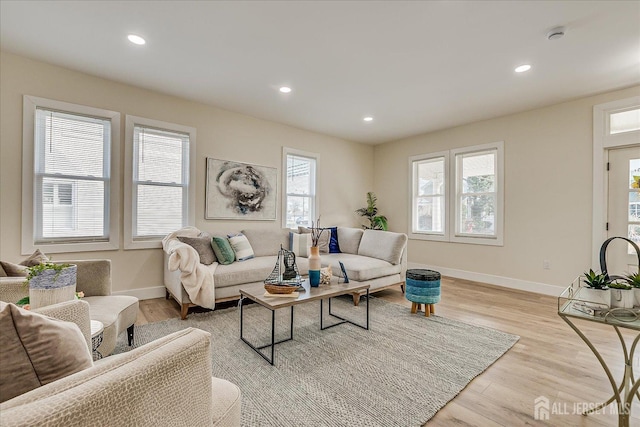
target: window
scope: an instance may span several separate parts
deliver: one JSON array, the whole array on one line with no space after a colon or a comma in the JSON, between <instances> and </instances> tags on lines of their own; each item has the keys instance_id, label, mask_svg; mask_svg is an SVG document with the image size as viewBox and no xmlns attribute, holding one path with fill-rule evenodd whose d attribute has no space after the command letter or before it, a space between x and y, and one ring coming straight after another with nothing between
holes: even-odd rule
<instances>
[{"instance_id":1,"label":"window","mask_svg":"<svg viewBox=\"0 0 640 427\"><path fill-rule=\"evenodd\" d=\"M131 184L125 193L125 249L131 249L160 247L162 238L171 232L190 224L194 224L194 202L192 157L195 153L195 129L178 125L137 117L127 116L126 123L127 162L126 166L127 180Z\"/></svg>"},{"instance_id":2,"label":"window","mask_svg":"<svg viewBox=\"0 0 640 427\"><path fill-rule=\"evenodd\" d=\"M445 207L447 194L446 179L448 168L448 153L436 153L426 156L414 156L411 163L412 171L413 204L412 209L412 233L419 233L425 235L430 235L432 239L439 239L446 236L446 211Z\"/></svg>"},{"instance_id":3,"label":"window","mask_svg":"<svg viewBox=\"0 0 640 427\"><path fill-rule=\"evenodd\" d=\"M290 149L285 147L283 150L283 163L285 195L283 202L284 206L283 227L288 228L295 228L300 225L310 227L312 221L316 221L318 209L316 196L317 192L316 181L316 174L318 159L317 154Z\"/></svg>"},{"instance_id":4,"label":"window","mask_svg":"<svg viewBox=\"0 0 640 427\"><path fill-rule=\"evenodd\" d=\"M433 240L494 245L502 245L503 215L503 153L503 142L410 157L411 196L412 204L409 235L413 239Z\"/></svg>"},{"instance_id":5,"label":"window","mask_svg":"<svg viewBox=\"0 0 640 427\"><path fill-rule=\"evenodd\" d=\"M117 196L118 184L111 171L118 169L111 159L117 159L117 151L119 128L119 113L34 97L24 96L23 183L23 209L22 250L24 254L31 253L36 246L49 253L114 249L118 247Z\"/></svg>"}]
</instances>

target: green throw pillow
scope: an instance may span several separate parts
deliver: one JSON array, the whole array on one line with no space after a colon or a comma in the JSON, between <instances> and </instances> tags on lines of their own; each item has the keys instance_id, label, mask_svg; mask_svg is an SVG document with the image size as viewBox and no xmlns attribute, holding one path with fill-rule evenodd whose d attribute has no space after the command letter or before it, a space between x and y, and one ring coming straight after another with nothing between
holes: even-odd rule
<instances>
[{"instance_id":1,"label":"green throw pillow","mask_svg":"<svg viewBox=\"0 0 640 427\"><path fill-rule=\"evenodd\" d=\"M225 265L233 263L235 259L235 253L226 237L212 237L211 245L219 263Z\"/></svg>"}]
</instances>

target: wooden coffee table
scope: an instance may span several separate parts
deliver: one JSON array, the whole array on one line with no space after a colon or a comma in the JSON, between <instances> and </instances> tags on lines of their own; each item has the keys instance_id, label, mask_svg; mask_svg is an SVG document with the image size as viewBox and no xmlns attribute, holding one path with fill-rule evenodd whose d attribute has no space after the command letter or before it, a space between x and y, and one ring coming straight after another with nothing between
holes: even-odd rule
<instances>
[{"instance_id":1,"label":"wooden coffee table","mask_svg":"<svg viewBox=\"0 0 640 427\"><path fill-rule=\"evenodd\" d=\"M239 302L240 310L240 338L262 357L272 365L274 364L274 355L275 345L293 339L294 317L294 306L313 301L320 300L320 329L324 330L345 323L349 323L364 329L369 330L369 285L360 283L334 283L317 287L311 287L306 279L303 283L304 291L299 291L298 297L279 297L265 296L265 290L262 284L248 286L240 290L241 297ZM245 299L251 300L270 310L271 310L271 343L258 347L247 340L243 334L243 307ZM366 324L362 325L334 314L331 311L331 298L338 296L358 292L366 289ZM290 307L290 337L275 342L275 310ZM327 326L323 325L323 303L326 298L328 302L328 312L331 317L336 318L340 321ZM270 348L270 358L260 351L265 348Z\"/></svg>"}]
</instances>

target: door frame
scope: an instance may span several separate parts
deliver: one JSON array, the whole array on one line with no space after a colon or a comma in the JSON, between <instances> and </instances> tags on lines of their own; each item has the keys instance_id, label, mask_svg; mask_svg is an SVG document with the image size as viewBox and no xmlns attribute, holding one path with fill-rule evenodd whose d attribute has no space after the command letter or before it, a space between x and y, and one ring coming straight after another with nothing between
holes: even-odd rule
<instances>
[{"instance_id":1,"label":"door frame","mask_svg":"<svg viewBox=\"0 0 640 427\"><path fill-rule=\"evenodd\" d=\"M609 134L609 120L611 113L630 109L634 107L640 107L640 96L632 97L593 106L593 180L592 255L592 268L599 269L599 252L601 244L607 237L606 223L607 225L608 181L607 166L609 159L609 150L637 145L640 138L640 130L612 135Z\"/></svg>"}]
</instances>

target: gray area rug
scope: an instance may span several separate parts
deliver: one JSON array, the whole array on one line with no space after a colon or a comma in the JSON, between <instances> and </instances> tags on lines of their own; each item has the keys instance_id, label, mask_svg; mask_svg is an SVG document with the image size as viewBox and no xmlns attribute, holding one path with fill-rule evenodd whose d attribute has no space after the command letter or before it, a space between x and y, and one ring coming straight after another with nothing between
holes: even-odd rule
<instances>
[{"instance_id":1,"label":"gray area rug","mask_svg":"<svg viewBox=\"0 0 640 427\"><path fill-rule=\"evenodd\" d=\"M237 307L211 312L190 314L187 320L174 319L135 327L135 345L140 346L170 333L189 327L199 328L212 333L213 375L236 383L243 393L242 410L242 425L248 426L421 426L474 379L517 342L517 336L436 316L425 318L422 313L411 315L409 308L372 297L370 303L371 329L367 331L346 323L323 331L319 330L319 301L294 307L294 340L276 345L275 366L271 366L239 339L239 311ZM245 333L254 342L267 343L270 337L270 311L255 304L245 306ZM365 303L355 308L350 297L334 299L333 313L364 323ZM276 311L276 340L289 336L289 308ZM127 351L126 334L121 334L115 353ZM327 315L325 302L325 320L332 322Z\"/></svg>"}]
</instances>

